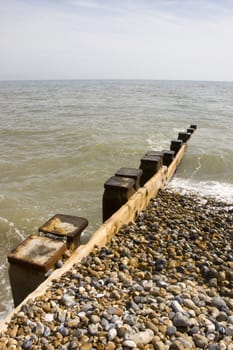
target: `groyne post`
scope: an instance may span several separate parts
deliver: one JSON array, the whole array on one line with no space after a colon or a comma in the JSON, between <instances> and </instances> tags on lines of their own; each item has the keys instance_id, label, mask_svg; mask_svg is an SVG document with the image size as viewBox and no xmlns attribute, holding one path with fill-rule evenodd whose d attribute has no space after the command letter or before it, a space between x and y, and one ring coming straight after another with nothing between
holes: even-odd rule
<instances>
[{"instance_id":1,"label":"groyne post","mask_svg":"<svg viewBox=\"0 0 233 350\"><path fill-rule=\"evenodd\" d=\"M66 243L68 248L71 252L75 250L80 244L80 237L82 232L88 225L88 220L84 218L80 217L61 214L56 214L46 222L46 223L39 227L39 233L41 233L48 237L55 239L63 239Z\"/></svg>"},{"instance_id":2,"label":"groyne post","mask_svg":"<svg viewBox=\"0 0 233 350\"><path fill-rule=\"evenodd\" d=\"M13 298L15 306L21 303L25 298L29 294L35 289L47 278L46 274L50 269L54 269L56 262L61 259L66 250L66 245L64 242L55 240L47 237L43 237L36 235L31 235L10 252L7 257L10 264L9 267L9 275Z\"/></svg>"},{"instance_id":3,"label":"groyne post","mask_svg":"<svg viewBox=\"0 0 233 350\"><path fill-rule=\"evenodd\" d=\"M167 166L168 167L172 162L175 156L175 152L171 150L162 150L163 158L162 156L163 161L163 165Z\"/></svg>"},{"instance_id":4,"label":"groyne post","mask_svg":"<svg viewBox=\"0 0 233 350\"><path fill-rule=\"evenodd\" d=\"M185 132L180 132L178 135L178 140L180 140L184 142L185 143L188 141L191 136L191 133Z\"/></svg>"},{"instance_id":5,"label":"groyne post","mask_svg":"<svg viewBox=\"0 0 233 350\"><path fill-rule=\"evenodd\" d=\"M142 169L143 173L140 180L140 185L142 186L152 177L156 174L161 167L162 165L162 160L160 156L146 155L141 159L140 166L139 168Z\"/></svg>"},{"instance_id":6,"label":"groyne post","mask_svg":"<svg viewBox=\"0 0 233 350\"><path fill-rule=\"evenodd\" d=\"M138 190L140 186L140 179L143 172L141 169L131 168L120 168L115 174L115 176L126 177L126 178L130 178L134 179L135 183L134 187L136 191L137 190Z\"/></svg>"},{"instance_id":7,"label":"groyne post","mask_svg":"<svg viewBox=\"0 0 233 350\"><path fill-rule=\"evenodd\" d=\"M135 180L131 178L118 176L113 176L107 180L104 185L105 190L103 196L103 221L105 221L123 205L127 202L130 197L135 193Z\"/></svg>"},{"instance_id":8,"label":"groyne post","mask_svg":"<svg viewBox=\"0 0 233 350\"><path fill-rule=\"evenodd\" d=\"M150 150L151 151L147 151L145 154L145 156L152 156L161 157L162 159L163 155L163 152L162 151L158 151Z\"/></svg>"},{"instance_id":9,"label":"groyne post","mask_svg":"<svg viewBox=\"0 0 233 350\"><path fill-rule=\"evenodd\" d=\"M170 150L171 150L175 152L175 156L177 154L183 143L183 141L181 140L179 140L175 139L177 140L173 140L171 141Z\"/></svg>"},{"instance_id":10,"label":"groyne post","mask_svg":"<svg viewBox=\"0 0 233 350\"><path fill-rule=\"evenodd\" d=\"M196 124L192 124L191 123L190 128L192 128L196 130L197 129L197 125Z\"/></svg>"}]
</instances>

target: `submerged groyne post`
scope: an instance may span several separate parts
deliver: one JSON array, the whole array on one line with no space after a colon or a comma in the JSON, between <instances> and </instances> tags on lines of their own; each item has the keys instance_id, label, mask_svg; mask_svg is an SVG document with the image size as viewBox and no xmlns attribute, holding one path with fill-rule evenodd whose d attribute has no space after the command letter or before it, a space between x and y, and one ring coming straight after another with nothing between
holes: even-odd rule
<instances>
[{"instance_id":1,"label":"submerged groyne post","mask_svg":"<svg viewBox=\"0 0 233 350\"><path fill-rule=\"evenodd\" d=\"M135 180L131 178L127 177L115 176L113 176L107 180L104 185L105 190L103 196L103 221L105 221L115 213L122 205L126 203L131 196L135 193Z\"/></svg>"},{"instance_id":2,"label":"submerged groyne post","mask_svg":"<svg viewBox=\"0 0 233 350\"><path fill-rule=\"evenodd\" d=\"M43 233L45 236L50 237L56 239L62 239L66 241L67 247L71 252L75 250L80 244L81 236L82 231L88 226L88 220L84 218L80 217L61 214L56 214L51 218L44 224L39 228L39 233Z\"/></svg>"},{"instance_id":3,"label":"submerged groyne post","mask_svg":"<svg viewBox=\"0 0 233 350\"><path fill-rule=\"evenodd\" d=\"M140 180L140 185L142 186L152 177L156 174L161 167L162 165L162 160L160 156L146 155L141 160L140 167L138 168L142 169L143 173Z\"/></svg>"},{"instance_id":4,"label":"submerged groyne post","mask_svg":"<svg viewBox=\"0 0 233 350\"><path fill-rule=\"evenodd\" d=\"M143 171L141 169L131 168L120 168L115 174L115 176L126 177L126 178L130 178L134 179L135 183L134 187L136 191L140 186L140 179L142 175Z\"/></svg>"},{"instance_id":5,"label":"submerged groyne post","mask_svg":"<svg viewBox=\"0 0 233 350\"><path fill-rule=\"evenodd\" d=\"M9 275L13 298L15 306L19 305L25 298L29 294L39 286L47 277L47 273L54 268L58 260L60 260L66 249L66 245L64 242L55 240L47 237L43 237L36 235L31 235L10 252L7 257L10 264L9 269Z\"/></svg>"}]
</instances>

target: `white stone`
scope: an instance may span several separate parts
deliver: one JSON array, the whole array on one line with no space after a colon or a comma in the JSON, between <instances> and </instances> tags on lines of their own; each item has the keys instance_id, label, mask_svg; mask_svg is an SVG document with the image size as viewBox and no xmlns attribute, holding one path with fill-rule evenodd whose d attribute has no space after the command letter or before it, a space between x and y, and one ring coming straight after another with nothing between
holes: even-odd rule
<instances>
[{"instance_id":1,"label":"white stone","mask_svg":"<svg viewBox=\"0 0 233 350\"><path fill-rule=\"evenodd\" d=\"M146 331L142 331L134 334L131 334L129 340L131 340L135 343L137 344L139 343L143 344L147 344L151 342L154 336L154 332L152 330L148 329L144 330Z\"/></svg>"},{"instance_id":2,"label":"white stone","mask_svg":"<svg viewBox=\"0 0 233 350\"><path fill-rule=\"evenodd\" d=\"M136 348L136 346L137 346L135 342L131 340L125 340L122 344L123 346L131 348Z\"/></svg>"},{"instance_id":3,"label":"white stone","mask_svg":"<svg viewBox=\"0 0 233 350\"><path fill-rule=\"evenodd\" d=\"M45 322L49 322L53 321L54 317L55 316L51 313L47 313L47 315L46 313L44 318Z\"/></svg>"},{"instance_id":4,"label":"white stone","mask_svg":"<svg viewBox=\"0 0 233 350\"><path fill-rule=\"evenodd\" d=\"M115 328L111 328L108 332L108 339L111 340L112 340L117 336L117 332Z\"/></svg>"}]
</instances>

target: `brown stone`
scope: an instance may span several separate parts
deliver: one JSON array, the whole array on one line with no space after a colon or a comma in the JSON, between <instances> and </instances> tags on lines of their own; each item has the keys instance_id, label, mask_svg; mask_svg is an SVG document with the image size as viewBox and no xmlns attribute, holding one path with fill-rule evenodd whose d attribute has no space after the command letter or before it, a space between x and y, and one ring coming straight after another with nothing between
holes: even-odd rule
<instances>
[{"instance_id":1,"label":"brown stone","mask_svg":"<svg viewBox=\"0 0 233 350\"><path fill-rule=\"evenodd\" d=\"M158 328L153 322L149 321L145 322L146 329L147 328L151 329L156 335L158 332Z\"/></svg>"},{"instance_id":2,"label":"brown stone","mask_svg":"<svg viewBox=\"0 0 233 350\"><path fill-rule=\"evenodd\" d=\"M109 341L111 342L107 342L109 343L105 346L105 350L113 350L117 347L116 346L113 342Z\"/></svg>"}]
</instances>

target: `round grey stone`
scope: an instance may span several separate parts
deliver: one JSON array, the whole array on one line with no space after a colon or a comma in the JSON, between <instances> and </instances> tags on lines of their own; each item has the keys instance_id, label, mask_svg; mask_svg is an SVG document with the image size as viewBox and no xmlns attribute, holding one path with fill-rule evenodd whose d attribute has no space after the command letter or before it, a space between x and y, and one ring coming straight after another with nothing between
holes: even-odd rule
<instances>
[{"instance_id":1,"label":"round grey stone","mask_svg":"<svg viewBox=\"0 0 233 350\"><path fill-rule=\"evenodd\" d=\"M174 326L169 326L167 329L166 333L168 336L172 336L173 335L177 332L177 328Z\"/></svg>"},{"instance_id":2,"label":"round grey stone","mask_svg":"<svg viewBox=\"0 0 233 350\"><path fill-rule=\"evenodd\" d=\"M175 316L172 321L173 321L174 326L178 327L182 327L187 328L190 326L190 320L186 316L179 312L177 312Z\"/></svg>"}]
</instances>

